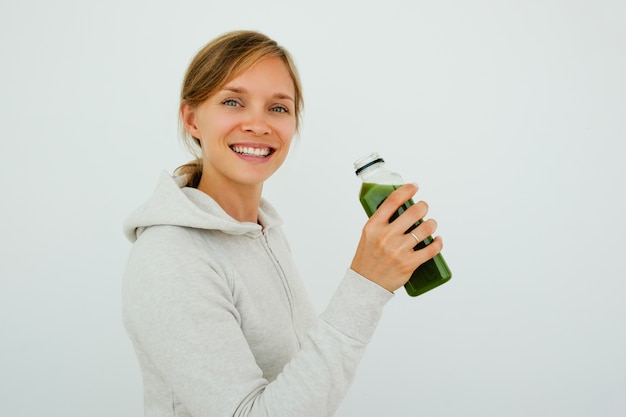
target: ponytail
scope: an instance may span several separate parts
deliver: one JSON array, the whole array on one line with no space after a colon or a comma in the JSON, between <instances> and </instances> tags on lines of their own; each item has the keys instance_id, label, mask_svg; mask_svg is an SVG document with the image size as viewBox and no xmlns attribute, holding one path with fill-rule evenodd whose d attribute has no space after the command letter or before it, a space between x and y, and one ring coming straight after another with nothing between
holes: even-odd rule
<instances>
[{"instance_id":1,"label":"ponytail","mask_svg":"<svg viewBox=\"0 0 626 417\"><path fill-rule=\"evenodd\" d=\"M183 187L188 187L197 188L199 184L202 174L203 163L201 157L196 159L178 167L174 172L175 176L185 176L185 182L183 183Z\"/></svg>"}]
</instances>

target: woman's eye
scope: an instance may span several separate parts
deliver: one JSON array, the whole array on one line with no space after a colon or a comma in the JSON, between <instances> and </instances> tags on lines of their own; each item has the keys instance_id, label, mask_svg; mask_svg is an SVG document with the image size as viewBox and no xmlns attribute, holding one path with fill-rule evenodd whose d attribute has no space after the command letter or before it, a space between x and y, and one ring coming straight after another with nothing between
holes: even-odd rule
<instances>
[{"instance_id":1,"label":"woman's eye","mask_svg":"<svg viewBox=\"0 0 626 417\"><path fill-rule=\"evenodd\" d=\"M282 106L277 106L272 108L271 107L271 111L281 113L288 113L288 109Z\"/></svg>"},{"instance_id":2,"label":"woman's eye","mask_svg":"<svg viewBox=\"0 0 626 417\"><path fill-rule=\"evenodd\" d=\"M234 107L239 106L239 104L236 100L230 99L226 99L228 100L224 100L223 103L224 105Z\"/></svg>"}]
</instances>

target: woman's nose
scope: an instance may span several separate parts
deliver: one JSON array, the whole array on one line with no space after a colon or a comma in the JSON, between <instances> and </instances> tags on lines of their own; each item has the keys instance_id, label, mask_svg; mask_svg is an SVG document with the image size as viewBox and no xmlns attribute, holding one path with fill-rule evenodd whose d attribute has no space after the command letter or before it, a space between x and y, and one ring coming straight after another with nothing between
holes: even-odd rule
<instances>
[{"instance_id":1,"label":"woman's nose","mask_svg":"<svg viewBox=\"0 0 626 417\"><path fill-rule=\"evenodd\" d=\"M260 110L250 109L247 113L246 118L242 124L242 128L244 131L252 133L259 136L271 133L271 128L269 122L268 124L267 115L264 110Z\"/></svg>"}]
</instances>

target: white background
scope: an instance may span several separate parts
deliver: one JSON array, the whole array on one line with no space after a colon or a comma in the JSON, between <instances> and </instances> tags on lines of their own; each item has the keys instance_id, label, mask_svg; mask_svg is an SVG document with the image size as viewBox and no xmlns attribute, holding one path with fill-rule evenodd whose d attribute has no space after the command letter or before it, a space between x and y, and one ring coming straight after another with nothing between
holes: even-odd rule
<instances>
[{"instance_id":1,"label":"white background","mask_svg":"<svg viewBox=\"0 0 626 417\"><path fill-rule=\"evenodd\" d=\"M305 86L306 110L302 132L285 166L266 184L265 195L282 213L295 255L317 310L322 310L351 260L365 216L357 200L358 184L351 162L374 150L382 154L390 167L421 186L419 197L428 200L446 246L443 253L455 275L448 284L415 299L400 291L389 304L352 387L336 416L622 416L626 414L625 196L626 174L626 3L621 0L437 1L390 0L382 2L296 1L34 1L2 0L0 4L0 184L2 188L0 276L0 416L138 416L142 414L141 380L134 353L120 321L120 286L129 245L120 228L126 215L151 194L160 170L171 171L189 158L177 139L178 88L189 60L202 45L227 30L244 28L263 31L293 52Z\"/></svg>"}]
</instances>

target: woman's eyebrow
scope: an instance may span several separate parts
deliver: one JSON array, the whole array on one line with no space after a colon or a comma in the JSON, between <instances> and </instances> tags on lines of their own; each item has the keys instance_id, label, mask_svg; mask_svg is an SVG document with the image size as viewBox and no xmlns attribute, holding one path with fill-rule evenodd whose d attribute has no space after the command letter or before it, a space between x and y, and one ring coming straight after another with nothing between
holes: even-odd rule
<instances>
[{"instance_id":1,"label":"woman's eyebrow","mask_svg":"<svg viewBox=\"0 0 626 417\"><path fill-rule=\"evenodd\" d=\"M224 91L228 91L236 93L245 94L249 92L246 89L238 87L232 86L225 86L221 89Z\"/></svg>"},{"instance_id":2,"label":"woman's eyebrow","mask_svg":"<svg viewBox=\"0 0 626 417\"><path fill-rule=\"evenodd\" d=\"M274 97L280 99L284 99L289 100L293 102L295 102L295 99L289 95L287 94L281 93L278 93L274 94Z\"/></svg>"},{"instance_id":3,"label":"woman's eyebrow","mask_svg":"<svg viewBox=\"0 0 626 417\"><path fill-rule=\"evenodd\" d=\"M227 86L229 85L222 87L222 91L227 91L239 94L247 94L249 93L247 89L241 87L233 86ZM272 97L279 99L283 99L290 100L294 102L295 102L295 99L291 96L290 95L285 93L278 92L272 95Z\"/></svg>"}]
</instances>

